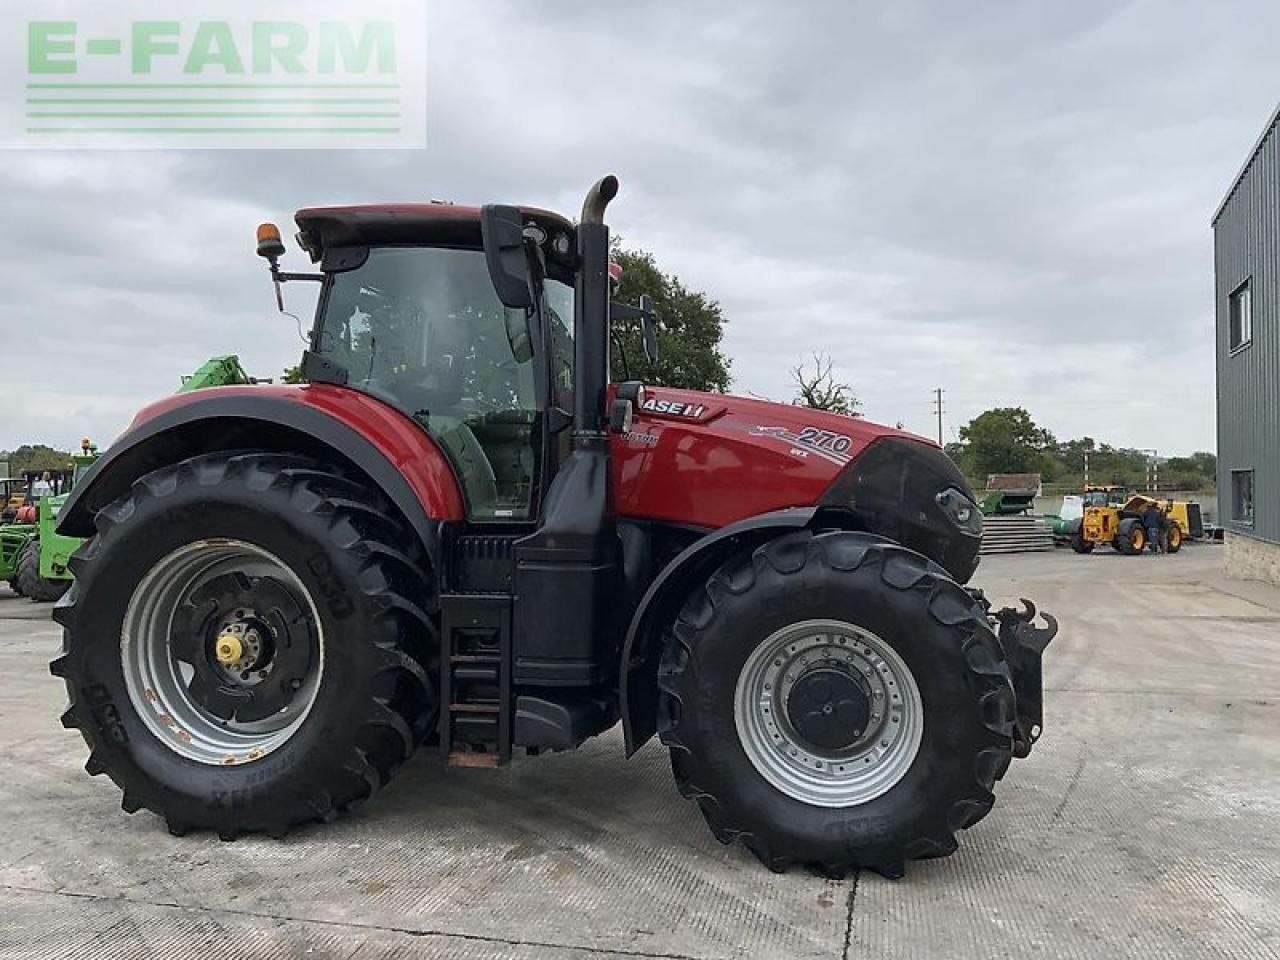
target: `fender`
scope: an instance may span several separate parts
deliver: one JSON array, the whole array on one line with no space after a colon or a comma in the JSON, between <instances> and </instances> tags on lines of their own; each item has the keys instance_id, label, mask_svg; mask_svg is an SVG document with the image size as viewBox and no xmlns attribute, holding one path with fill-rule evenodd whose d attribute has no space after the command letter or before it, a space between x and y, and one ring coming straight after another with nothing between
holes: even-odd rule
<instances>
[{"instance_id":1,"label":"fender","mask_svg":"<svg viewBox=\"0 0 1280 960\"><path fill-rule=\"evenodd\" d=\"M696 541L669 562L649 586L632 617L620 659L619 690L626 754L629 758L657 731L657 678L663 628L674 618L693 584L701 582L730 554L745 547L750 548L784 533L809 527L819 512L818 506L786 509L750 517L723 527Z\"/></svg>"},{"instance_id":2,"label":"fender","mask_svg":"<svg viewBox=\"0 0 1280 960\"><path fill-rule=\"evenodd\" d=\"M77 484L59 515L58 533L81 537L93 536L95 512L122 495L136 479L159 467L206 452L255 448L284 450L334 459L361 473L387 497L419 537L437 572L440 568L438 525L442 522L464 519L463 498L449 461L424 428L384 402L352 389L322 384L299 386L227 386L178 394L145 408Z\"/></svg>"}]
</instances>

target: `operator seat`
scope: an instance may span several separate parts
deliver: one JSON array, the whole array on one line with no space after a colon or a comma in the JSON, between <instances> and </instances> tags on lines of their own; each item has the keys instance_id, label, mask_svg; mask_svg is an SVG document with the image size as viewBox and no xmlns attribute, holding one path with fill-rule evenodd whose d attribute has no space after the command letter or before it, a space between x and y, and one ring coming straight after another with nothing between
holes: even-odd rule
<instances>
[{"instance_id":1,"label":"operator seat","mask_svg":"<svg viewBox=\"0 0 1280 960\"><path fill-rule=\"evenodd\" d=\"M429 432L440 443L458 473L470 514L479 517L493 517L498 503L498 492L496 476L488 456L469 425L462 419L449 413L430 413L427 419Z\"/></svg>"}]
</instances>

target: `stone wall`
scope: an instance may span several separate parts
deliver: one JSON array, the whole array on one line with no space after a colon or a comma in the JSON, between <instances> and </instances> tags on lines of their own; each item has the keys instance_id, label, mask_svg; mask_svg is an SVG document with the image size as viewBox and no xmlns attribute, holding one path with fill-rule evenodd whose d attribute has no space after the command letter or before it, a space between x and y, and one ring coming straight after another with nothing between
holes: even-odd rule
<instances>
[{"instance_id":1,"label":"stone wall","mask_svg":"<svg viewBox=\"0 0 1280 960\"><path fill-rule=\"evenodd\" d=\"M1280 585L1280 545L1228 530L1225 535L1225 563L1228 576L1241 579L1262 581Z\"/></svg>"}]
</instances>

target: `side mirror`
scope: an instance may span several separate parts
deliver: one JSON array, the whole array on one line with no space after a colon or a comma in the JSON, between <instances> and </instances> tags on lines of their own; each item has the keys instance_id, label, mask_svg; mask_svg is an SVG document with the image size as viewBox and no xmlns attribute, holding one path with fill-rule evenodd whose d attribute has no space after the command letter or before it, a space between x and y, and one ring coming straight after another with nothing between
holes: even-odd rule
<instances>
[{"instance_id":1,"label":"side mirror","mask_svg":"<svg viewBox=\"0 0 1280 960\"><path fill-rule=\"evenodd\" d=\"M644 350L647 358L652 365L658 358L657 319L651 305L651 298L647 295L641 295L639 306L632 306L616 302L610 303L610 320L616 322L640 321Z\"/></svg>"},{"instance_id":2,"label":"side mirror","mask_svg":"<svg viewBox=\"0 0 1280 960\"><path fill-rule=\"evenodd\" d=\"M527 310L533 306L529 280L529 266L524 247L523 226L520 210L512 206L491 204L483 207L481 213L482 242L490 278L501 302L509 308Z\"/></svg>"},{"instance_id":3,"label":"side mirror","mask_svg":"<svg viewBox=\"0 0 1280 960\"><path fill-rule=\"evenodd\" d=\"M640 297L639 309L640 309L644 351L650 364L656 364L659 352L657 334L657 320L656 315L652 310L650 297L646 294Z\"/></svg>"}]
</instances>

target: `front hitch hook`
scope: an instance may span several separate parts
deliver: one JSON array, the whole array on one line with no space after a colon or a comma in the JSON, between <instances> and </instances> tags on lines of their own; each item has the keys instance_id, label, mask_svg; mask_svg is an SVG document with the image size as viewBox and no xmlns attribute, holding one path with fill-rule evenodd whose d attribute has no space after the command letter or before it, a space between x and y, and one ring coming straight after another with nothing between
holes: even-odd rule
<instances>
[{"instance_id":1,"label":"front hitch hook","mask_svg":"<svg viewBox=\"0 0 1280 960\"><path fill-rule=\"evenodd\" d=\"M1023 609L1003 608L993 615L999 625L998 638L1008 663L1016 701L1013 744L1013 756L1020 758L1027 757L1042 731L1043 716L1042 653L1059 631L1058 619L1047 613L1041 613L1029 599L1021 598ZM1039 628L1034 622L1038 614L1047 625Z\"/></svg>"}]
</instances>

